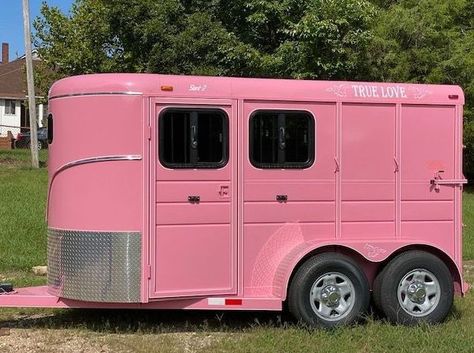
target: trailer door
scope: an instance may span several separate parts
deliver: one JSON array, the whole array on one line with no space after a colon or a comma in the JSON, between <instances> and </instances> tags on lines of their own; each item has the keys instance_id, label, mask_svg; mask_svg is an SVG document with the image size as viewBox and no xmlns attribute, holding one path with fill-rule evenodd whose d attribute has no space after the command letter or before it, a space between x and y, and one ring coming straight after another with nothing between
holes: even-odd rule
<instances>
[{"instance_id":1,"label":"trailer door","mask_svg":"<svg viewBox=\"0 0 474 353\"><path fill-rule=\"evenodd\" d=\"M396 176L399 169L396 148L396 106L392 104L365 104L346 103L342 106L341 151L341 238L349 240L365 240L393 238L396 234L396 209L395 205L396 195Z\"/></svg>"},{"instance_id":2,"label":"trailer door","mask_svg":"<svg viewBox=\"0 0 474 353\"><path fill-rule=\"evenodd\" d=\"M155 154L155 203L156 207L155 220L155 234L152 238L151 250L152 274L152 286L151 297L177 297L236 293L236 263L237 209L234 203L235 197L236 152L233 143L236 139L234 103L230 101L203 100L197 105L194 101L174 100L170 104L156 104L154 108Z\"/></svg>"},{"instance_id":3,"label":"trailer door","mask_svg":"<svg viewBox=\"0 0 474 353\"><path fill-rule=\"evenodd\" d=\"M324 103L262 101L244 101L242 122L243 140L242 150L243 180L242 190L243 206L243 282L246 295L264 296L269 294L274 282L276 268L290 249L306 241L334 241L335 233L335 173L337 166L335 159L336 147L336 104Z\"/></svg>"}]
</instances>

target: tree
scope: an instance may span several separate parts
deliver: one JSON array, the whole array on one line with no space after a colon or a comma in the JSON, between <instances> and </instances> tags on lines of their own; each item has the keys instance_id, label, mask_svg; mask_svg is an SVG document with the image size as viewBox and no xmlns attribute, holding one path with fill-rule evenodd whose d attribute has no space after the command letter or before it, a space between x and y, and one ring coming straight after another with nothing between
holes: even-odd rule
<instances>
[{"instance_id":1,"label":"tree","mask_svg":"<svg viewBox=\"0 0 474 353\"><path fill-rule=\"evenodd\" d=\"M35 21L36 35L35 43L50 73L43 81L77 73L127 71L242 76L289 77L304 78L343 78L351 75L360 77L360 72L357 68L371 38L370 25L376 13L375 8L370 2L363 0L255 0L243 1L215 0L211 1L193 0L167 0L163 1L143 0L76 0L69 16L63 14L56 8L43 4L40 17Z\"/></svg>"},{"instance_id":2,"label":"tree","mask_svg":"<svg viewBox=\"0 0 474 353\"><path fill-rule=\"evenodd\" d=\"M374 28L374 38L370 45L370 51L372 55L367 58L368 79L373 80L426 83L454 84L463 86L466 98L465 114L466 118L465 141L467 148L465 152L465 174L474 177L474 46L474 3L470 0L454 0L447 2L435 0L402 0L381 12Z\"/></svg>"}]
</instances>

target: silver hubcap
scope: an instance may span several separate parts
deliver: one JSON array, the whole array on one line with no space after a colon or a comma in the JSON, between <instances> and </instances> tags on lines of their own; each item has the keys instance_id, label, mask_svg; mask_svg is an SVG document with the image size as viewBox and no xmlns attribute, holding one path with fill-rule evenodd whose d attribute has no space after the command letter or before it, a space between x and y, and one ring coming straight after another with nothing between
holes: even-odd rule
<instances>
[{"instance_id":1,"label":"silver hubcap","mask_svg":"<svg viewBox=\"0 0 474 353\"><path fill-rule=\"evenodd\" d=\"M412 316L421 317L430 314L438 305L440 298L440 286L438 280L430 271L423 269L415 269L406 274L399 283L397 294L398 300L403 310Z\"/></svg>"},{"instance_id":2,"label":"silver hubcap","mask_svg":"<svg viewBox=\"0 0 474 353\"><path fill-rule=\"evenodd\" d=\"M354 304L355 294L354 287L350 279L342 273L336 272L330 272L319 277L314 283L311 289L310 296L310 303L312 308L316 315L325 320L335 321L343 318L349 314Z\"/></svg>"}]
</instances>

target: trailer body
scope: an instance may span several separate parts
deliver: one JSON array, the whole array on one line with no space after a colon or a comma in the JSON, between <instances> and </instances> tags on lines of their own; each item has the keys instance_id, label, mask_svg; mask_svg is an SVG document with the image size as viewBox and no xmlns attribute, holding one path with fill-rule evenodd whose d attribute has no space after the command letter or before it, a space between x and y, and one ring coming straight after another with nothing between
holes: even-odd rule
<instances>
[{"instance_id":1,"label":"trailer body","mask_svg":"<svg viewBox=\"0 0 474 353\"><path fill-rule=\"evenodd\" d=\"M363 270L370 285L382 267L404 251L418 249L431 253L443 260L452 275L455 291L462 294L468 289L462 278L462 164L463 90L455 86L177 76L146 74L101 74L66 78L55 83L49 93L50 122L48 220L48 286L20 289L13 294L0 296L0 306L217 309L246 310L281 310L294 274L304 261L315 254L334 252L351 257Z\"/></svg>"}]
</instances>

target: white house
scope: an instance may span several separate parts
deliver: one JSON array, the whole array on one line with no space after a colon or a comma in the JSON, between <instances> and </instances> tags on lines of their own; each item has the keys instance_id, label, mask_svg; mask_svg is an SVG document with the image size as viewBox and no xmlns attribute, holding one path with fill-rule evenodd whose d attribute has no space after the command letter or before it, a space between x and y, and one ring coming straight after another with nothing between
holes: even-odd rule
<instances>
[{"instance_id":1,"label":"white house","mask_svg":"<svg viewBox=\"0 0 474 353\"><path fill-rule=\"evenodd\" d=\"M6 43L2 43L2 61L0 64L0 137L5 137L10 130L15 137L21 131L28 131L29 121L26 108L27 102L27 94L26 77L25 60L24 56L9 62L9 45ZM45 111L43 104L37 105L37 111L39 127L42 127L43 118ZM35 60L39 60L37 57Z\"/></svg>"}]
</instances>

